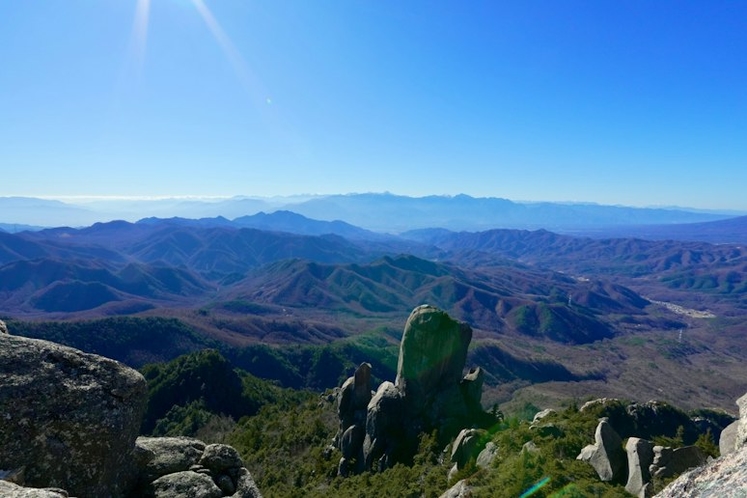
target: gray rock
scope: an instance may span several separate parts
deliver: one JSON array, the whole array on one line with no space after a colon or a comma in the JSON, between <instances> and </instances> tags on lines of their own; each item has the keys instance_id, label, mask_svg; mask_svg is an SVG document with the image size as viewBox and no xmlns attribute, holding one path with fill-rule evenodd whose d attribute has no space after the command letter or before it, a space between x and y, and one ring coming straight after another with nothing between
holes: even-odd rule
<instances>
[{"instance_id":1,"label":"gray rock","mask_svg":"<svg viewBox=\"0 0 747 498\"><path fill-rule=\"evenodd\" d=\"M649 468L653 461L653 445L650 441L634 437L630 437L625 447L628 458L628 479L625 488L629 493L638 496L645 490L646 486L651 480Z\"/></svg>"},{"instance_id":2,"label":"gray rock","mask_svg":"<svg viewBox=\"0 0 747 498\"><path fill-rule=\"evenodd\" d=\"M138 372L115 361L45 341L0 334L0 420L0 468L25 468L25 485L36 487L58 487L78 496L126 496L135 485L134 441L137 436L146 401L146 382Z\"/></svg>"},{"instance_id":3,"label":"gray rock","mask_svg":"<svg viewBox=\"0 0 747 498\"><path fill-rule=\"evenodd\" d=\"M403 410L402 393L390 382L386 381L381 384L369 403L367 412L366 425L366 434L363 446L363 452L366 468L381 470L388 467L393 463L400 446L402 444L404 431L402 415Z\"/></svg>"},{"instance_id":4,"label":"gray rock","mask_svg":"<svg viewBox=\"0 0 747 498\"><path fill-rule=\"evenodd\" d=\"M342 423L342 433L351 425L357 422L361 422L361 415L365 418L365 412L368 404L371 398L371 387L370 383L371 375L371 365L368 363L362 363L356 370L353 376L349 377L344 383L337 396L338 406L338 415Z\"/></svg>"},{"instance_id":5,"label":"gray rock","mask_svg":"<svg viewBox=\"0 0 747 498\"><path fill-rule=\"evenodd\" d=\"M595 432L595 444L585 447L577 457L578 460L585 461L592 465L599 476L600 480L607 482L621 482L624 480L626 456L622 448L622 440L608 422L607 419L602 419L598 425Z\"/></svg>"},{"instance_id":6,"label":"gray rock","mask_svg":"<svg viewBox=\"0 0 747 498\"><path fill-rule=\"evenodd\" d=\"M460 382L466 359L467 350L472 336L472 329L465 324L456 321L443 311L431 306L423 305L414 309L406 323L400 347L395 386L404 393L407 402L407 407L416 411L422 410L427 404L428 398L446 386L457 386Z\"/></svg>"},{"instance_id":7,"label":"gray rock","mask_svg":"<svg viewBox=\"0 0 747 498\"><path fill-rule=\"evenodd\" d=\"M719 447L720 455L723 456L727 455L736 451L736 446L739 423L739 421L737 420L722 430L719 440Z\"/></svg>"},{"instance_id":8,"label":"gray rock","mask_svg":"<svg viewBox=\"0 0 747 498\"><path fill-rule=\"evenodd\" d=\"M214 479L215 484L219 487L224 496L228 496L232 495L236 492L236 487L233 480L229 475L225 474L221 474Z\"/></svg>"},{"instance_id":9,"label":"gray rock","mask_svg":"<svg viewBox=\"0 0 747 498\"><path fill-rule=\"evenodd\" d=\"M370 381L371 377L371 365L363 362L356 370L354 374L346 380L337 395L338 416L340 420L340 428L335 438L338 447L342 454L338 467L338 474L344 476L348 475L350 459L357 459L356 471L362 471L364 466L363 447L368 406L371 399Z\"/></svg>"},{"instance_id":10,"label":"gray rock","mask_svg":"<svg viewBox=\"0 0 747 498\"><path fill-rule=\"evenodd\" d=\"M211 444L206 446L198 464L208 469L215 475L221 474L231 470L240 468L244 466L243 462L237 450L228 445L222 444Z\"/></svg>"},{"instance_id":11,"label":"gray rock","mask_svg":"<svg viewBox=\"0 0 747 498\"><path fill-rule=\"evenodd\" d=\"M262 495L259 490L249 471L245 468L240 468L237 474L236 491L232 496L235 498L262 498Z\"/></svg>"},{"instance_id":12,"label":"gray rock","mask_svg":"<svg viewBox=\"0 0 747 498\"><path fill-rule=\"evenodd\" d=\"M334 441L343 454L338 467L338 473L345 476L350 470L351 461L356 461L359 465L356 471L367 469L382 470L397 462L406 461L414 455L420 435L437 429L443 439L455 437L462 427L486 426L493 422L480 405L483 371L477 367L461 378L472 333L471 327L452 319L445 312L425 304L414 309L407 321L400 346L396 382L383 382L374 396L370 398L370 365L363 363L353 376L346 380L338 394L338 413L341 423ZM365 437L361 440L358 426L365 427ZM369 399L365 409L360 408Z\"/></svg>"},{"instance_id":13,"label":"gray rock","mask_svg":"<svg viewBox=\"0 0 747 498\"><path fill-rule=\"evenodd\" d=\"M485 447L479 454L476 460L476 465L481 468L486 469L491 467L493 462L497 456L498 452L498 446L491 441L486 443Z\"/></svg>"},{"instance_id":14,"label":"gray rock","mask_svg":"<svg viewBox=\"0 0 747 498\"><path fill-rule=\"evenodd\" d=\"M659 445L653 447L653 453L654 455L652 463L649 469L651 475L658 476L657 472L661 472L663 473L669 463L670 463L673 452L672 448Z\"/></svg>"},{"instance_id":15,"label":"gray rock","mask_svg":"<svg viewBox=\"0 0 747 498\"><path fill-rule=\"evenodd\" d=\"M44 489L23 487L11 482L0 480L0 495L4 498L66 498L70 495L64 490L55 488L46 488Z\"/></svg>"},{"instance_id":16,"label":"gray rock","mask_svg":"<svg viewBox=\"0 0 747 498\"><path fill-rule=\"evenodd\" d=\"M534 454L539 453L540 450L538 446L532 441L527 441L522 447L522 452L530 453ZM581 460L580 456L576 458ZM583 455L583 451L582 449L582 453Z\"/></svg>"},{"instance_id":17,"label":"gray rock","mask_svg":"<svg viewBox=\"0 0 747 498\"><path fill-rule=\"evenodd\" d=\"M670 450L665 463L660 457L658 462L656 451L658 447L654 447L654 459L651 467L654 469L651 473L657 477L665 478L680 474L692 468L700 466L706 463L707 458L700 448L693 446L687 446Z\"/></svg>"},{"instance_id":18,"label":"gray rock","mask_svg":"<svg viewBox=\"0 0 747 498\"><path fill-rule=\"evenodd\" d=\"M670 484L655 497L660 498L747 498L747 449L742 449L712 461L703 466L694 469L683 474Z\"/></svg>"},{"instance_id":19,"label":"gray rock","mask_svg":"<svg viewBox=\"0 0 747 498\"><path fill-rule=\"evenodd\" d=\"M459 481L453 486L448 490L441 495L440 498L468 498L472 496L472 488L468 485L465 479Z\"/></svg>"},{"instance_id":20,"label":"gray rock","mask_svg":"<svg viewBox=\"0 0 747 498\"><path fill-rule=\"evenodd\" d=\"M556 413L556 411L552 409L545 409L536 413L533 418L532 423L532 424L536 424L537 423L544 418L555 413Z\"/></svg>"},{"instance_id":21,"label":"gray rock","mask_svg":"<svg viewBox=\"0 0 747 498\"><path fill-rule=\"evenodd\" d=\"M458 435L452 444L451 461L456 464L460 471L471 459L476 459L481 450L484 448L485 440L487 435L486 431L474 429L463 429Z\"/></svg>"},{"instance_id":22,"label":"gray rock","mask_svg":"<svg viewBox=\"0 0 747 498\"><path fill-rule=\"evenodd\" d=\"M737 400L737 404L739 408L740 415L735 446L737 450L741 449L747 445L747 393Z\"/></svg>"},{"instance_id":23,"label":"gray rock","mask_svg":"<svg viewBox=\"0 0 747 498\"><path fill-rule=\"evenodd\" d=\"M473 407L480 407L485 374L483 370L479 367L471 368L467 375L464 376L460 383L462 394L468 406Z\"/></svg>"},{"instance_id":24,"label":"gray rock","mask_svg":"<svg viewBox=\"0 0 747 498\"><path fill-rule=\"evenodd\" d=\"M197 464L200 460L206 447L205 443L196 439L184 437L139 437L136 441L136 448L143 453L148 452L152 455L141 472L141 481L150 482L164 475L188 470Z\"/></svg>"},{"instance_id":25,"label":"gray rock","mask_svg":"<svg viewBox=\"0 0 747 498\"><path fill-rule=\"evenodd\" d=\"M9 333L8 330L6 323L4 321L0 320L0 334L7 334Z\"/></svg>"},{"instance_id":26,"label":"gray rock","mask_svg":"<svg viewBox=\"0 0 747 498\"><path fill-rule=\"evenodd\" d=\"M149 488L148 495L154 498L220 498L224 495L221 490L213 481L210 476L190 471L184 471L166 475L159 478L152 482Z\"/></svg>"}]
</instances>

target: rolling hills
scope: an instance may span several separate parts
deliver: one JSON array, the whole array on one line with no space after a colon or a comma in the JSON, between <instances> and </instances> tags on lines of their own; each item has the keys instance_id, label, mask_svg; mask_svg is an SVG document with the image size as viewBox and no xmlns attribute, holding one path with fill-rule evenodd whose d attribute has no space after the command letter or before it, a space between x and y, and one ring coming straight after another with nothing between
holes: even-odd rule
<instances>
[{"instance_id":1,"label":"rolling hills","mask_svg":"<svg viewBox=\"0 0 747 498\"><path fill-rule=\"evenodd\" d=\"M180 353L218 344L227 356L256 374L317 387L345 375L352 364L340 356L342 350L363 362L365 349L387 373L393 367L387 359L398 338L400 324L414 306L428 302L473 325L476 341L469 358L485 368L489 387L484 400L522 410L525 405L552 405L589 394L619 396L633 391L641 399L663 396L681 405L684 397L692 403L729 407L734 397L747 389L747 375L739 367L746 359L742 346L747 305L745 249L741 245L634 239L599 239L536 231L500 229L481 232L452 232L442 229L420 230L387 237L342 223L314 221L296 214L284 212L238 219L145 219L135 223L116 221L78 229L60 228L0 235L0 313L24 330L40 330L34 323L89 323L109 316L175 320L205 342L189 339ZM317 366L305 381L287 367L300 357L311 358L326 350L330 372ZM151 354L131 342L121 348L136 348L140 359ZM171 356L163 351L150 355L165 361ZM312 348L300 356L293 347ZM275 352L259 349L270 344Z\"/></svg>"}]
</instances>

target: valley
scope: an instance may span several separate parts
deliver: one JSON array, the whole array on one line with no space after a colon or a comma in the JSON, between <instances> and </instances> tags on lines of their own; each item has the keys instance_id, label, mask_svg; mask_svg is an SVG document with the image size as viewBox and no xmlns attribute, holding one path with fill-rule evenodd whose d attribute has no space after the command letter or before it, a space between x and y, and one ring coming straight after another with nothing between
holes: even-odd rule
<instances>
[{"instance_id":1,"label":"valley","mask_svg":"<svg viewBox=\"0 0 747 498\"><path fill-rule=\"evenodd\" d=\"M520 413L600 396L638 400L661 399L686 408L710 407L732 410L734 398L747 390L743 342L747 304L747 252L739 245L633 239L592 239L536 230L495 229L481 232L411 231L398 236L370 232L342 222L315 221L290 212L240 218L166 219L148 218L135 223L116 221L78 229L60 228L0 235L0 315L21 333L48 338L54 330L60 342L112 356L133 365L169 360L186 352L216 346L241 367L264 378L285 379L289 387L333 387L367 353L373 353L382 368L381 378L392 376L401 324L413 307L427 302L470 324L476 333L467 364L481 366L486 372L485 407L495 405L508 412ZM112 349L87 338L85 332L125 319L148 325L172 346L153 350L156 339L135 333ZM320 378L287 368L287 362L325 353L337 359L324 367L308 358L304 364ZM276 360L253 365L239 359L258 352Z\"/></svg>"}]
</instances>

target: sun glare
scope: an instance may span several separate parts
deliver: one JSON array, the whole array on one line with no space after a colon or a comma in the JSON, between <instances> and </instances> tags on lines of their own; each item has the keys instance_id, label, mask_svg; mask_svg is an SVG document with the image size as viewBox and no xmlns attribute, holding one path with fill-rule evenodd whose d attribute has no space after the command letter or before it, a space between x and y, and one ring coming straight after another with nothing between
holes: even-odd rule
<instances>
[{"instance_id":1,"label":"sun glare","mask_svg":"<svg viewBox=\"0 0 747 498\"><path fill-rule=\"evenodd\" d=\"M145 51L147 43L147 36L150 7L150 0L137 0L135 15L132 32L132 56L134 60L138 77L142 73L145 57Z\"/></svg>"},{"instance_id":2,"label":"sun glare","mask_svg":"<svg viewBox=\"0 0 747 498\"><path fill-rule=\"evenodd\" d=\"M255 102L255 104L264 103L266 98L257 80L252 74L240 53L203 0L189 0L203 20L211 34L218 44L236 73L243 87ZM136 0L136 8L132 32L131 49L131 57L134 59L138 75L143 71L148 34L148 28L151 0Z\"/></svg>"}]
</instances>

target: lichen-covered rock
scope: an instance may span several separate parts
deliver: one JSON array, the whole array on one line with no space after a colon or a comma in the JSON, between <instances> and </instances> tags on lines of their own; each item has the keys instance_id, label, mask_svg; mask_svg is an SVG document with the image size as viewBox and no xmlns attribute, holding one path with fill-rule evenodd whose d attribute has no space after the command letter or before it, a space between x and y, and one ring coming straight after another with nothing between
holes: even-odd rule
<instances>
[{"instance_id":1,"label":"lichen-covered rock","mask_svg":"<svg viewBox=\"0 0 747 498\"><path fill-rule=\"evenodd\" d=\"M387 468L396 461L404 441L404 429L402 393L390 382L386 381L381 384L369 403L367 412L366 425L366 433L363 446L363 451L366 468L374 468L378 470Z\"/></svg>"},{"instance_id":2,"label":"lichen-covered rock","mask_svg":"<svg viewBox=\"0 0 747 498\"><path fill-rule=\"evenodd\" d=\"M11 482L0 480L0 496L4 498L67 498L69 495L65 490L53 488L43 488L45 489L23 487Z\"/></svg>"},{"instance_id":3,"label":"lichen-covered rock","mask_svg":"<svg viewBox=\"0 0 747 498\"><path fill-rule=\"evenodd\" d=\"M135 484L134 443L138 433L146 401L146 382L138 372L115 361L45 341L0 334L0 447L0 469L25 467L25 486L65 488L71 495L84 497L103 496L117 497L126 496Z\"/></svg>"},{"instance_id":4,"label":"lichen-covered rock","mask_svg":"<svg viewBox=\"0 0 747 498\"><path fill-rule=\"evenodd\" d=\"M681 475L658 494L655 498L744 498L747 494L747 449L742 449L715 460L703 466L696 468Z\"/></svg>"},{"instance_id":5,"label":"lichen-covered rock","mask_svg":"<svg viewBox=\"0 0 747 498\"><path fill-rule=\"evenodd\" d=\"M341 424L333 443L342 451L337 474L345 475L352 470L350 463L356 461L355 472L365 469L382 470L396 463L409 461L416 452L420 434L436 431L441 441L446 441L457 435L464 427L489 427L496 422L495 417L483 411L481 404L481 395L484 373L480 368L474 368L462 377L472 330L468 325L454 320L445 312L429 305L415 307L407 320L400 345L396 381L382 383L374 396L370 397L371 366L366 363L361 364L354 376L347 379L337 394L338 412ZM365 437L360 431L365 427Z\"/></svg>"},{"instance_id":6,"label":"lichen-covered rock","mask_svg":"<svg viewBox=\"0 0 747 498\"><path fill-rule=\"evenodd\" d=\"M608 482L621 482L625 480L625 464L626 458L625 453L622 448L622 441L618 434L613 429L606 419L602 419L597 426L595 433L595 444L584 447L576 459L588 462L592 465L599 476L600 480Z\"/></svg>"},{"instance_id":7,"label":"lichen-covered rock","mask_svg":"<svg viewBox=\"0 0 747 498\"><path fill-rule=\"evenodd\" d=\"M219 487L215 484L210 476L204 474L191 471L184 471L166 475L159 478L152 482L146 495L153 498L220 498L224 495Z\"/></svg>"},{"instance_id":8,"label":"lichen-covered rock","mask_svg":"<svg viewBox=\"0 0 747 498\"><path fill-rule=\"evenodd\" d=\"M467 351L472 335L472 330L468 325L453 320L447 313L432 306L425 305L415 308L407 320L400 346L395 386L404 393L409 407L424 407L428 401L428 397L437 392L445 386L458 385L461 379L466 359Z\"/></svg>"},{"instance_id":9,"label":"lichen-covered rock","mask_svg":"<svg viewBox=\"0 0 747 498\"><path fill-rule=\"evenodd\" d=\"M232 496L235 498L262 498L262 495L250 473L246 468L239 469L236 484L236 491Z\"/></svg>"},{"instance_id":10,"label":"lichen-covered rock","mask_svg":"<svg viewBox=\"0 0 747 498\"><path fill-rule=\"evenodd\" d=\"M205 443L196 439L185 437L139 437L136 441L136 447L139 452L150 452L152 456L146 459L144 467L141 471L141 479L146 482L150 482L162 476L169 474L186 470L199 462L206 447Z\"/></svg>"},{"instance_id":11,"label":"lichen-covered rock","mask_svg":"<svg viewBox=\"0 0 747 498\"><path fill-rule=\"evenodd\" d=\"M203 466L216 475L240 468L244 466L243 462L236 449L228 445L222 444L210 444L205 447L204 452L199 461L199 465Z\"/></svg>"}]
</instances>

